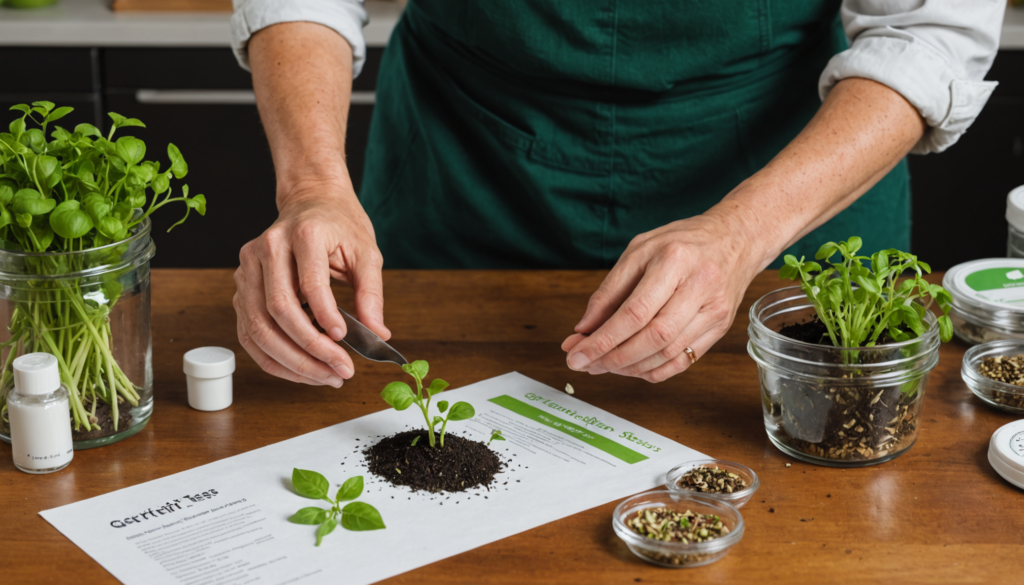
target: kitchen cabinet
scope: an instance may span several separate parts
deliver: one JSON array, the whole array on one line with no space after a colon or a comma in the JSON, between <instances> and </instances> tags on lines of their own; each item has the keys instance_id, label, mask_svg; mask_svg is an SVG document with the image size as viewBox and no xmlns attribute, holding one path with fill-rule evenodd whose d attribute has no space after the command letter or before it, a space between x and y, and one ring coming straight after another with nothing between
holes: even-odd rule
<instances>
[{"instance_id":1,"label":"kitchen cabinet","mask_svg":"<svg viewBox=\"0 0 1024 585\"><path fill-rule=\"evenodd\" d=\"M192 193L204 193L209 201L206 217L193 216L169 233L157 233L155 267L236 267L239 249L270 226L276 218L275 179L272 158L251 91L251 76L239 67L229 49L183 48L114 49L103 50L104 98L107 109L144 121L148 128L124 130L145 140L151 156L166 160L166 144L173 141L189 163L189 173L185 180ZM359 103L351 108L346 148L354 184L359 188L363 158L373 103ZM376 49L367 67L369 75L360 76L354 89L364 97L372 91L381 50ZM169 206L153 217L154 232L163 232L180 218L178 211Z\"/></svg>"}]
</instances>

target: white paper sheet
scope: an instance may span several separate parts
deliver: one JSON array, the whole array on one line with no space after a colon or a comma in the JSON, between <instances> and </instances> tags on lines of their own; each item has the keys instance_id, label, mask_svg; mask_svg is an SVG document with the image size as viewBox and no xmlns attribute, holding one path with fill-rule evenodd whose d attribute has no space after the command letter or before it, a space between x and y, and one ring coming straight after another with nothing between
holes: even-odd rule
<instances>
[{"instance_id":1,"label":"white paper sheet","mask_svg":"<svg viewBox=\"0 0 1024 585\"><path fill-rule=\"evenodd\" d=\"M457 494L429 494L387 484L367 472L360 451L378 438L424 423L413 408L399 413L389 409L187 471L40 513L43 517L123 583L189 585L372 583L596 506L658 486L671 466L703 457L700 453L515 372L444 393L445 400L471 402L477 413L473 420L451 423L448 431L486 442L493 428L501 428L507 441L492 443L492 448L512 461L494 486ZM359 499L379 509L387 529L354 533L339 527L315 548L315 526L291 524L286 519L300 508L318 504L293 493L290 480L293 467L318 471L332 483L331 495L349 477L362 474L367 487Z\"/></svg>"}]
</instances>

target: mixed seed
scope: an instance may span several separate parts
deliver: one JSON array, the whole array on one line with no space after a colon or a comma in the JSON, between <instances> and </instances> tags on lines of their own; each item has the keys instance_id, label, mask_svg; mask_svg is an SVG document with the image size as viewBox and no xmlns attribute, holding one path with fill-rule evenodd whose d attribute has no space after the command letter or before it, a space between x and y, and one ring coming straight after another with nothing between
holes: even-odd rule
<instances>
[{"instance_id":1,"label":"mixed seed","mask_svg":"<svg viewBox=\"0 0 1024 585\"><path fill-rule=\"evenodd\" d=\"M706 542L728 534L729 530L717 515L693 513L689 510L683 513L664 507L642 509L626 521L627 526L639 535L652 539L666 542L691 543Z\"/></svg>"},{"instance_id":2,"label":"mixed seed","mask_svg":"<svg viewBox=\"0 0 1024 585\"><path fill-rule=\"evenodd\" d=\"M977 370L984 377L997 381L1017 386L1024 387L1024 355L1018 355L1011 357L1001 356L985 358ZM1024 408L1024 391L1020 394L997 391L993 391L992 400L996 403L1016 408Z\"/></svg>"},{"instance_id":3,"label":"mixed seed","mask_svg":"<svg viewBox=\"0 0 1024 585\"><path fill-rule=\"evenodd\" d=\"M704 493L719 494L730 494L748 488L747 482L740 476L727 470L716 467L699 466L686 472L676 482L676 486L682 489Z\"/></svg>"}]
</instances>

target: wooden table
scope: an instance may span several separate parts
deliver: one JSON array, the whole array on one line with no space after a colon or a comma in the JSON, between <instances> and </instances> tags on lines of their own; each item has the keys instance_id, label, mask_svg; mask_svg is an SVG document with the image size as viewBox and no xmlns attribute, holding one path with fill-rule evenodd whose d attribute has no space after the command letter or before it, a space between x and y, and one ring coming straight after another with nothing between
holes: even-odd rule
<instances>
[{"instance_id":1,"label":"wooden table","mask_svg":"<svg viewBox=\"0 0 1024 585\"><path fill-rule=\"evenodd\" d=\"M753 284L728 335L690 371L658 385L611 375L594 377L568 370L558 344L569 334L603 275L597 272L402 271L385 273L386 315L397 348L410 358L425 359L457 387L515 370L558 389L571 382L579 398L715 457L745 463L759 473L762 488L742 510L748 527L743 539L722 561L700 569L677 571L655 568L634 557L611 531L614 502L397 577L390 583L677 583L685 579L705 583L821 583L825 582L960 583L1024 583L1024 504L1020 491L1001 479L987 463L988 440L995 429L1017 418L987 406L972 395L959 377L963 343L947 343L928 386L919 441L907 455L877 467L845 470L813 466L787 458L770 444L763 427L756 366L746 353L747 310L754 299L781 285L773 273L762 274ZM113 446L78 452L71 467L50 476L30 476L13 468L8 444L0 448L0 581L6 585L49 583L84 585L117 581L39 516L38 512L185 470L383 409L378 391L394 377L394 366L356 359L357 375L340 390L293 385L264 375L236 342L231 270L158 270L153 272L153 346L156 406L151 422L139 435ZM232 348L238 356L234 406L218 413L197 412L187 406L181 354L204 344ZM337 288L341 306L352 305L349 290Z\"/></svg>"}]
</instances>

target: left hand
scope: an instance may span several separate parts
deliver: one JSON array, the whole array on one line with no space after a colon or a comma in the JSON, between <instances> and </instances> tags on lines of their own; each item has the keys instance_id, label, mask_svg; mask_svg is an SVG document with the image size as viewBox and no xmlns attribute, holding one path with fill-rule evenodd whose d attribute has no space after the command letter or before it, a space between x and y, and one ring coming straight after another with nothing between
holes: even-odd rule
<instances>
[{"instance_id":1,"label":"left hand","mask_svg":"<svg viewBox=\"0 0 1024 585\"><path fill-rule=\"evenodd\" d=\"M747 286L760 269L761 258L746 248L742 230L717 217L706 214L672 223L634 238L596 292L591 296L585 314L572 335L562 343L570 369L597 374L609 372L659 382L686 370L692 363L684 348L689 347L699 359L729 329Z\"/></svg>"}]
</instances>

